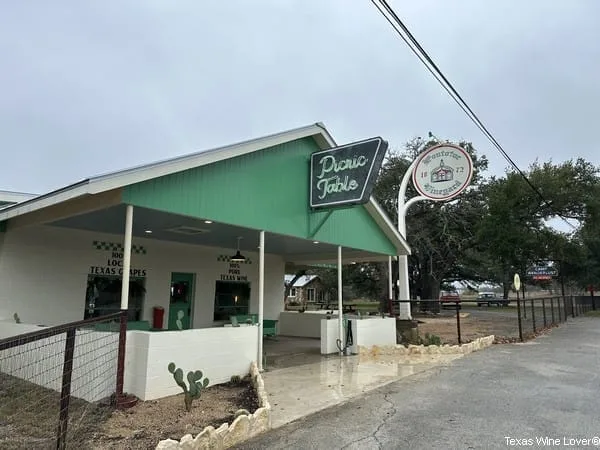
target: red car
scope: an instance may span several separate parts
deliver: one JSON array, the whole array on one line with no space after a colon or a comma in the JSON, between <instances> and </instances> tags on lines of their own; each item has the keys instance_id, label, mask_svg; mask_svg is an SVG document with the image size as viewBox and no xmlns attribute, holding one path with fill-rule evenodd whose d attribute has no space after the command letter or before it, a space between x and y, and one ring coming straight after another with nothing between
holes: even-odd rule
<instances>
[{"instance_id":1,"label":"red car","mask_svg":"<svg viewBox=\"0 0 600 450\"><path fill-rule=\"evenodd\" d=\"M460 308L460 304L461 300L458 293L454 291L441 291L440 294L439 300L442 306L451 307L456 307L458 301L458 305Z\"/></svg>"}]
</instances>

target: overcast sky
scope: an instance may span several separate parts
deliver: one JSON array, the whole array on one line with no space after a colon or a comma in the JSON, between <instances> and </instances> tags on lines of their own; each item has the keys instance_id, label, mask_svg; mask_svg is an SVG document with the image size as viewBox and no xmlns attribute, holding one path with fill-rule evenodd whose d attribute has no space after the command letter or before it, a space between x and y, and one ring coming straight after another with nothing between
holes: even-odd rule
<instances>
[{"instance_id":1,"label":"overcast sky","mask_svg":"<svg viewBox=\"0 0 600 450\"><path fill-rule=\"evenodd\" d=\"M394 148L429 131L442 138L471 140L490 159L490 172L501 174L507 164L409 50L368 0L187 0L75 0L33 1L0 1L0 189L42 193L93 175L323 121L340 144L381 134ZM519 165L525 167L537 158L559 161L580 156L600 165L600 153L596 147L600 102L600 0L403 0L391 0L392 5L454 85Z\"/></svg>"}]
</instances>

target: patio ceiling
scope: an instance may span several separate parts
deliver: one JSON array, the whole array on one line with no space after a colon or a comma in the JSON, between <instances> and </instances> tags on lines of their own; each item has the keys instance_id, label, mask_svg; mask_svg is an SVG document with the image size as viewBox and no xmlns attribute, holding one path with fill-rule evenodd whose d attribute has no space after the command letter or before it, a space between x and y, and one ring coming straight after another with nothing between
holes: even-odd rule
<instances>
[{"instance_id":1,"label":"patio ceiling","mask_svg":"<svg viewBox=\"0 0 600 450\"><path fill-rule=\"evenodd\" d=\"M242 252L258 252L259 230L255 230L217 222L207 223L206 220L143 208L135 207L133 219L133 236L140 238L230 249L233 255L237 246L237 238L241 236L240 247ZM286 262L300 267L305 265L337 262L337 246L325 243L315 243L309 240L275 234L267 232L265 238L265 252L283 256ZM123 236L125 226L125 205L116 205L108 208L61 219L47 224L54 226ZM387 261L387 256L354 249L344 248L342 252L344 263L363 261Z\"/></svg>"}]
</instances>

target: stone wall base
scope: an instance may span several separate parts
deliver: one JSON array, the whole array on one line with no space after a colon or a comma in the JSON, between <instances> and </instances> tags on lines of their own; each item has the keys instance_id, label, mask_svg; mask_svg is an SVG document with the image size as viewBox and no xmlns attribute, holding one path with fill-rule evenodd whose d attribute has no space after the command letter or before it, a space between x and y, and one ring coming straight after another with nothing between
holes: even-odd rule
<instances>
[{"instance_id":1,"label":"stone wall base","mask_svg":"<svg viewBox=\"0 0 600 450\"><path fill-rule=\"evenodd\" d=\"M418 320L404 320L397 318L396 321L396 343L401 344L404 342L416 342L419 336L418 329Z\"/></svg>"},{"instance_id":2,"label":"stone wall base","mask_svg":"<svg viewBox=\"0 0 600 450\"><path fill-rule=\"evenodd\" d=\"M358 346L359 355L370 356L395 356L424 355L447 354L466 354L486 348L493 344L495 338L494 334L476 339L472 342L460 345L450 345L446 344L441 346L431 345L427 346L423 345L410 345L406 346L402 345L388 346L374 346L370 347Z\"/></svg>"},{"instance_id":3,"label":"stone wall base","mask_svg":"<svg viewBox=\"0 0 600 450\"><path fill-rule=\"evenodd\" d=\"M230 448L271 428L271 408L262 377L254 361L250 368L250 376L258 398L259 407L255 412L248 415L244 414L239 415L231 424L224 423L217 429L211 426L207 427L194 438L191 434L184 435L180 441L169 439L160 441L155 450L173 450L177 449L196 450L203 450L207 449L218 450Z\"/></svg>"}]
</instances>

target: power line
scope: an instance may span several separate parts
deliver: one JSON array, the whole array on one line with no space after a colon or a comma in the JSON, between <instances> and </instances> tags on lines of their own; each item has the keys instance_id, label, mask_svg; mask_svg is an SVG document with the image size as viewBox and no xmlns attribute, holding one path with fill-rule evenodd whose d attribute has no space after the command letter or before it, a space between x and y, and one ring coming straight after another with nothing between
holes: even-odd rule
<instances>
[{"instance_id":1,"label":"power line","mask_svg":"<svg viewBox=\"0 0 600 450\"><path fill-rule=\"evenodd\" d=\"M401 38L452 98L507 161L519 174L547 207L554 211L554 213L573 229L577 228L551 206L539 190L529 179L512 159L497 140L473 111L432 59L395 12L386 0L379 0L380 6L376 0L370 0Z\"/></svg>"}]
</instances>

